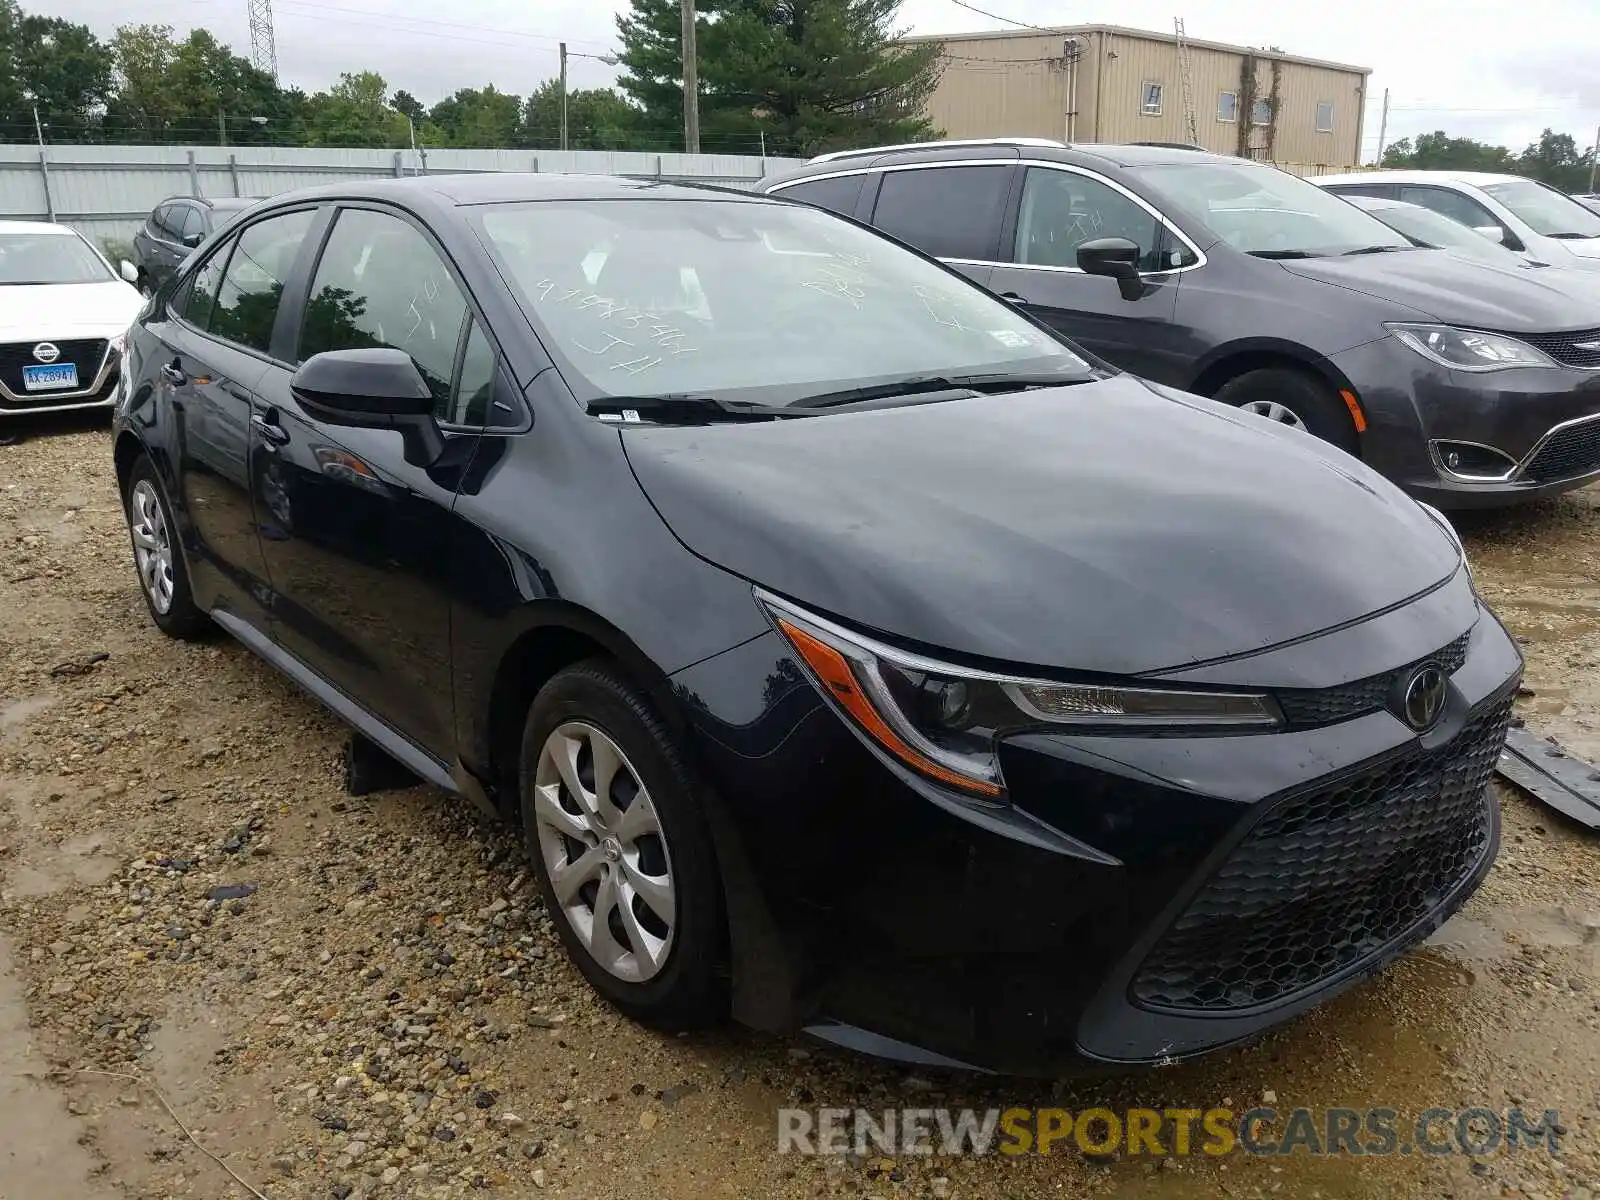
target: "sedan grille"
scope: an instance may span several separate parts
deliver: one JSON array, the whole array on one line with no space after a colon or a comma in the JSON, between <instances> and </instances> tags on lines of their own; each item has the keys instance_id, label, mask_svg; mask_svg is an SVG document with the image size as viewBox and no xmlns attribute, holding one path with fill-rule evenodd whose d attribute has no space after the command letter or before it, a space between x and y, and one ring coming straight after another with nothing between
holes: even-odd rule
<instances>
[{"instance_id":1,"label":"sedan grille","mask_svg":"<svg viewBox=\"0 0 1600 1200\"><path fill-rule=\"evenodd\" d=\"M1512 702L1508 696L1484 708L1451 742L1430 751L1414 746L1398 758L1323 791L1282 801L1259 819L1153 948L1131 983L1133 1000L1148 1008L1222 1013L1284 1003L1392 950L1457 896L1491 851L1495 829L1494 800L1486 786L1505 742Z\"/></svg>"},{"instance_id":2,"label":"sedan grille","mask_svg":"<svg viewBox=\"0 0 1600 1200\"><path fill-rule=\"evenodd\" d=\"M1550 436L1537 451L1524 470L1524 477L1539 482L1555 481L1572 478L1600 470L1600 420L1593 420L1559 430Z\"/></svg>"},{"instance_id":3,"label":"sedan grille","mask_svg":"<svg viewBox=\"0 0 1600 1200\"><path fill-rule=\"evenodd\" d=\"M1289 689L1277 691L1276 696L1286 719L1291 726L1305 728L1337 723L1381 709L1385 706L1396 683L1423 662L1431 661L1439 665L1448 677L1464 664L1471 635L1469 630L1438 652L1399 669L1334 687L1319 689Z\"/></svg>"},{"instance_id":4,"label":"sedan grille","mask_svg":"<svg viewBox=\"0 0 1600 1200\"><path fill-rule=\"evenodd\" d=\"M108 344L106 338L95 339L71 339L50 341L59 350L59 356L53 361L58 364L72 363L77 367L80 389L92 387L104 360ZM49 392L30 393L24 388L23 367L40 364L34 355L34 348L47 338L21 343L0 344L0 382L16 396L49 400Z\"/></svg>"},{"instance_id":5,"label":"sedan grille","mask_svg":"<svg viewBox=\"0 0 1600 1200\"><path fill-rule=\"evenodd\" d=\"M1573 332L1532 334L1513 334L1509 335L1535 347L1556 361L1565 365L1583 368L1600 368L1600 349L1590 348L1593 344L1600 344L1600 329L1590 329Z\"/></svg>"}]
</instances>

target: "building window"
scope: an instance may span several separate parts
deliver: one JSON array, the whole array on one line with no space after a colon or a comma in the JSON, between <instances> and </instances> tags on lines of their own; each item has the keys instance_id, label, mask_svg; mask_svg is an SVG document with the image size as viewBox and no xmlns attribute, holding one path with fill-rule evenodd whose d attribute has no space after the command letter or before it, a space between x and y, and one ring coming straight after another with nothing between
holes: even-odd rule
<instances>
[{"instance_id":1,"label":"building window","mask_svg":"<svg viewBox=\"0 0 1600 1200\"><path fill-rule=\"evenodd\" d=\"M1272 105L1270 99L1258 99L1252 104L1251 123L1258 126L1269 126L1272 121Z\"/></svg>"},{"instance_id":2,"label":"building window","mask_svg":"<svg viewBox=\"0 0 1600 1200\"><path fill-rule=\"evenodd\" d=\"M1217 120L1221 122L1235 123L1238 118L1238 96L1236 92L1223 91L1218 94Z\"/></svg>"},{"instance_id":3,"label":"building window","mask_svg":"<svg viewBox=\"0 0 1600 1200\"><path fill-rule=\"evenodd\" d=\"M1316 111L1316 132L1334 132L1334 104L1330 101L1322 101L1317 104Z\"/></svg>"},{"instance_id":4,"label":"building window","mask_svg":"<svg viewBox=\"0 0 1600 1200\"><path fill-rule=\"evenodd\" d=\"M1146 80L1142 85L1141 114L1149 116L1160 116L1162 112L1162 84Z\"/></svg>"}]
</instances>

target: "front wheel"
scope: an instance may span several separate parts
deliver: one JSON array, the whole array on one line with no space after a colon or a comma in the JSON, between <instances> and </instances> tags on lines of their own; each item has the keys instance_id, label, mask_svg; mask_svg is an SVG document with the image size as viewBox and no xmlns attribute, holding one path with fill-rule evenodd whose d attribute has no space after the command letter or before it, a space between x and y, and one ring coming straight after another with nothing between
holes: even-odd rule
<instances>
[{"instance_id":1,"label":"front wheel","mask_svg":"<svg viewBox=\"0 0 1600 1200\"><path fill-rule=\"evenodd\" d=\"M1228 382L1214 395L1216 400L1319 437L1352 454L1359 454L1358 434L1350 412L1339 395L1326 383L1304 372L1290 368L1269 367L1250 371Z\"/></svg>"},{"instance_id":2,"label":"front wheel","mask_svg":"<svg viewBox=\"0 0 1600 1200\"><path fill-rule=\"evenodd\" d=\"M521 751L520 790L524 834L548 912L570 957L596 991L636 1021L685 1027L715 1021L726 1010L721 968L724 932L720 878L709 828L691 776L671 734L647 700L609 661L593 660L562 670L539 691L526 718Z\"/></svg>"}]
</instances>

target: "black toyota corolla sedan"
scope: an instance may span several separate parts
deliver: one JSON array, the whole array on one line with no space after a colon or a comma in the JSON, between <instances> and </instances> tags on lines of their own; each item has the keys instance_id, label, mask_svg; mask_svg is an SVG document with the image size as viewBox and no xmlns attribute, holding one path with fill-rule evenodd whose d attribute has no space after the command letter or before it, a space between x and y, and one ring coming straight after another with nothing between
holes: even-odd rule
<instances>
[{"instance_id":1,"label":"black toyota corolla sedan","mask_svg":"<svg viewBox=\"0 0 1600 1200\"><path fill-rule=\"evenodd\" d=\"M1040 1073L1173 1059L1240 1040L1306 1009L1390 960L1459 907L1490 867L1498 816L1487 787L1522 664L1516 647L1477 597L1459 544L1443 519L1335 447L1262 418L1120 374L923 254L819 209L766 197L615 179L497 175L347 185L280 196L213 237L151 301L131 333L114 450L140 580L155 623L177 638L220 626L420 777L520 822L554 927L592 986L629 1015L677 1027L722 1016L907 1061Z\"/></svg>"}]
</instances>

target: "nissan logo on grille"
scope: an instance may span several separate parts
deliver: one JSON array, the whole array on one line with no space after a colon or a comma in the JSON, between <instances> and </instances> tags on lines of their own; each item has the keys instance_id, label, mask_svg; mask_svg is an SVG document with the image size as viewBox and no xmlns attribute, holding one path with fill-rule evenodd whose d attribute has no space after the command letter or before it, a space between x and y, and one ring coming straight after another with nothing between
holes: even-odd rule
<instances>
[{"instance_id":1,"label":"nissan logo on grille","mask_svg":"<svg viewBox=\"0 0 1600 1200\"><path fill-rule=\"evenodd\" d=\"M1406 723L1419 732L1432 728L1443 711L1447 688L1447 677L1439 667L1433 664L1427 664L1417 669L1406 679L1401 693L1400 713Z\"/></svg>"},{"instance_id":2,"label":"nissan logo on grille","mask_svg":"<svg viewBox=\"0 0 1600 1200\"><path fill-rule=\"evenodd\" d=\"M60 357L60 352L57 346L48 342L41 342L34 347L32 352L34 359L43 364L52 364Z\"/></svg>"}]
</instances>

